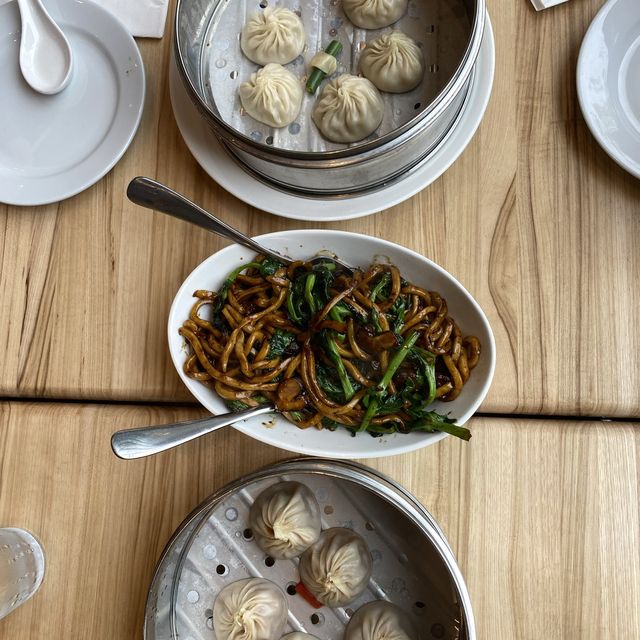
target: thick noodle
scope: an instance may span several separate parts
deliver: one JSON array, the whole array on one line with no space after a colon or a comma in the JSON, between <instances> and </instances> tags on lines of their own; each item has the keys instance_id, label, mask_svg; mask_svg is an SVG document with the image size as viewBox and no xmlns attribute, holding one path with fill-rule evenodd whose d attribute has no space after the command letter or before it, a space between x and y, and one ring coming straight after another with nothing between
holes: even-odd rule
<instances>
[{"instance_id":1,"label":"thick noodle","mask_svg":"<svg viewBox=\"0 0 640 640\"><path fill-rule=\"evenodd\" d=\"M475 336L465 336L449 313L444 297L405 281L395 265L373 264L366 271L356 270L352 275L337 272L331 263L316 265L299 261L287 266L258 255L250 264L231 273L220 292L198 290L194 294L196 301L180 332L192 348L183 368L187 375L210 386L234 409L272 401L298 427L335 428L342 425L353 431L368 431L374 435L395 432L444 430L466 438L450 424L454 421L425 408L435 399L446 402L457 398L480 358L481 344Z\"/></svg>"}]
</instances>

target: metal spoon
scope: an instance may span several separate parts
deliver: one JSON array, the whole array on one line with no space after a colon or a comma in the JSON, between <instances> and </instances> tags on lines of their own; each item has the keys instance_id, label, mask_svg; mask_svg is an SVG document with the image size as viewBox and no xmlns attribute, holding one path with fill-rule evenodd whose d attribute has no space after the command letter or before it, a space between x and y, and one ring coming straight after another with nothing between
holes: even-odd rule
<instances>
[{"instance_id":1,"label":"metal spoon","mask_svg":"<svg viewBox=\"0 0 640 640\"><path fill-rule=\"evenodd\" d=\"M256 242L170 188L156 181L146 177L136 177L130 183L127 190L127 196L133 202L141 206L158 211L197 225L216 234L229 239L258 253L267 255L286 264L291 264L294 260ZM319 255L307 261L313 264L330 262L349 274L353 274L353 267L334 256Z\"/></svg>"},{"instance_id":2,"label":"metal spoon","mask_svg":"<svg viewBox=\"0 0 640 640\"><path fill-rule=\"evenodd\" d=\"M148 456L161 452L192 440L239 421L268 413L272 413L278 410L271 404L250 408L237 412L228 413L191 421L117 431L111 438L111 446L115 455L123 459L134 459Z\"/></svg>"},{"instance_id":3,"label":"metal spoon","mask_svg":"<svg viewBox=\"0 0 640 640\"><path fill-rule=\"evenodd\" d=\"M70 81L73 64L71 48L67 39L60 28L52 19L40 0L18 0L21 19L20 68L25 80L35 91L48 95L54 94L63 90Z\"/></svg>"}]
</instances>

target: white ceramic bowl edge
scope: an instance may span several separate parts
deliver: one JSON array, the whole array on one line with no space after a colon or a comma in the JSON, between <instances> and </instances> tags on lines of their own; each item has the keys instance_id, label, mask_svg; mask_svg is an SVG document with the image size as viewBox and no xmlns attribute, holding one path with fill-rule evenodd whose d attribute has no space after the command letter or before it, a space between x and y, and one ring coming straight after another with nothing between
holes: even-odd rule
<instances>
[{"instance_id":1,"label":"white ceramic bowl edge","mask_svg":"<svg viewBox=\"0 0 640 640\"><path fill-rule=\"evenodd\" d=\"M489 389L495 369L495 341L486 316L475 300L457 280L433 262L411 250L381 239L354 233L330 230L293 230L267 234L253 239L294 258L309 258L323 250L330 250L354 266L366 267L376 260L389 260L399 268L404 278L414 283L439 292L447 301L450 313L456 320L465 334L477 335L482 345L481 359L459 397L451 403L435 403L435 409L454 416L461 426L475 413ZM414 450L433 443L445 437L443 433L392 434L376 438L364 433L353 437L345 428L334 431L310 429L302 430L280 417L272 421L262 416L233 425L239 430L259 440L290 451L335 458L358 458L388 456ZM196 289L218 289L228 272L243 261L248 261L254 253L237 245L230 245L203 261L186 279L176 295L169 314L168 337L171 356L178 373L193 395L212 413L223 413L228 410L220 397L207 386L186 376L182 369L188 351L178 331L194 303L192 295Z\"/></svg>"}]
</instances>

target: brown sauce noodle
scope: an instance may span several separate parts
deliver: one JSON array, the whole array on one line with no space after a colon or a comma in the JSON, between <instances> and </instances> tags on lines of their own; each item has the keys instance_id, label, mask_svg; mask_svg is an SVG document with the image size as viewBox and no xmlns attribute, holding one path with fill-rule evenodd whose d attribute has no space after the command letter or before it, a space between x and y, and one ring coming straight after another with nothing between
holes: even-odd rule
<instances>
[{"instance_id":1,"label":"brown sauce noodle","mask_svg":"<svg viewBox=\"0 0 640 640\"><path fill-rule=\"evenodd\" d=\"M199 290L194 293L196 300L180 332L190 346L190 354L183 365L186 375L209 386L234 408L240 402L249 407L270 401L300 428L345 426L354 431L366 429L375 435L391 431L408 431L425 424L415 417L415 397L448 402L458 397L480 359L481 347L478 337L465 336L449 313L446 301L440 294L406 282L395 265L377 264L350 274L332 272L299 260L289 266L274 264L268 270L265 256L256 256L251 264L220 292Z\"/></svg>"}]
</instances>

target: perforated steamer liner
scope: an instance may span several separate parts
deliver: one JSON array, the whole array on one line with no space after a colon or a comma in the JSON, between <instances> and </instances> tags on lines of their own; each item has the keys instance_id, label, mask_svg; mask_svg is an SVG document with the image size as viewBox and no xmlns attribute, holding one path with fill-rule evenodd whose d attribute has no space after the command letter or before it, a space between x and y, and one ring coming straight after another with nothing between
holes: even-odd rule
<instances>
[{"instance_id":1,"label":"perforated steamer liner","mask_svg":"<svg viewBox=\"0 0 640 640\"><path fill-rule=\"evenodd\" d=\"M238 96L238 87L260 68L241 53L239 37L242 26L254 12L262 10L267 1L229 0L213 12L206 34L199 79L207 104L218 111L222 119L244 136L277 148L303 152L341 151L346 145L329 142L321 135L311 119L312 109L325 84L312 96L305 91L301 112L292 124L284 128L273 128L258 122L245 113ZM424 107L432 102L455 71L464 51L470 29L468 18L460 0L412 0L406 14L394 27L410 35L422 50L426 65L424 79L415 90L401 94L382 94L386 112L382 124L366 141L373 141L406 124ZM314 0L267 0L273 5L287 7L299 14L305 25L307 43L302 54L286 67L305 84L308 74L308 63L317 50L323 50L332 39L340 41L343 47L337 70L330 78L346 73L358 74L360 54L367 41L392 31L391 27L375 30L355 29L344 14L337 0L318 2Z\"/></svg>"},{"instance_id":2,"label":"perforated steamer liner","mask_svg":"<svg viewBox=\"0 0 640 640\"><path fill-rule=\"evenodd\" d=\"M178 0L175 37L178 68L191 99L226 148L250 170L275 185L308 195L346 194L381 187L422 160L448 133L465 100L482 38L485 11L484 0L411 0L406 14L392 26L377 30L356 29L343 12L340 0ZM238 98L238 86L260 67L241 54L240 33L248 17L268 6L286 7L299 14L305 26L307 44L304 53L287 66L304 83L308 74L307 63L334 38L344 45L335 76L345 72L358 74L360 55L366 41L398 28L414 38L423 50L426 66L423 82L413 91L403 94L383 94L385 113L381 126L366 140L348 145L331 143L321 136L311 118L311 111L323 85L314 97L305 93L300 116L289 126L279 130L259 123L245 113Z\"/></svg>"},{"instance_id":3,"label":"perforated steamer liner","mask_svg":"<svg viewBox=\"0 0 640 640\"><path fill-rule=\"evenodd\" d=\"M326 607L316 610L299 595L288 593L289 617L287 629L306 631L326 640L343 638L344 628L353 612L368 600L389 599L407 612L421 632L420 638L475 639L472 611L464 582L443 534L428 512L403 488L368 468L351 463L313 459L301 459L273 466L236 481L215 494L184 523L160 561L148 599L145 635L150 640L216 638L212 628L212 608L217 592L227 584L249 576L263 576L287 591L298 581L297 560L272 560L259 549L249 530L248 513L252 501L266 486L285 479L303 482L317 496L323 516L323 528L342 526L352 528L365 538L373 556L373 574L367 591L348 607L339 609Z\"/></svg>"}]
</instances>

